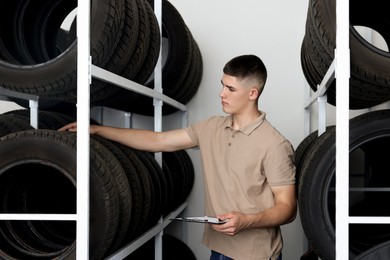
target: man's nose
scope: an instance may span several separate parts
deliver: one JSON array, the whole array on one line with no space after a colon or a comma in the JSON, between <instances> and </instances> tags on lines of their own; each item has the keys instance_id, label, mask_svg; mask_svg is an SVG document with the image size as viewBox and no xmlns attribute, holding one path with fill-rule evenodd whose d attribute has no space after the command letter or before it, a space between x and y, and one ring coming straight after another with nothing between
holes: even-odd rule
<instances>
[{"instance_id":1,"label":"man's nose","mask_svg":"<svg viewBox=\"0 0 390 260\"><path fill-rule=\"evenodd\" d=\"M222 88L219 94L219 95L221 98L225 96L225 88Z\"/></svg>"}]
</instances>

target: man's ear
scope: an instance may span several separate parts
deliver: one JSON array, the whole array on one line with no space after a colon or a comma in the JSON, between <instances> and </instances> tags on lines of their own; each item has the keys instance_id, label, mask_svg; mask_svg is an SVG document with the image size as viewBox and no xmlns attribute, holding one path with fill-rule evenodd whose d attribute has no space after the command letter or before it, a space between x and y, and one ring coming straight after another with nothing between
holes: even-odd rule
<instances>
[{"instance_id":1,"label":"man's ear","mask_svg":"<svg viewBox=\"0 0 390 260\"><path fill-rule=\"evenodd\" d=\"M259 96L259 90L256 88L251 88L250 92L249 93L249 99L252 100L256 100Z\"/></svg>"}]
</instances>

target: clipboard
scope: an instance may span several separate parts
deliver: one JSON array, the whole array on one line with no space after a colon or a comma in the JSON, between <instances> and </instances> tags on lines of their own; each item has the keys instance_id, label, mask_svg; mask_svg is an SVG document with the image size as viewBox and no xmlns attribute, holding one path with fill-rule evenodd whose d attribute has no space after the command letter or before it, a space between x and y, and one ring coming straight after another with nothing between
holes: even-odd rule
<instances>
[{"instance_id":1,"label":"clipboard","mask_svg":"<svg viewBox=\"0 0 390 260\"><path fill-rule=\"evenodd\" d=\"M215 217L204 216L202 217L186 217L172 218L171 220L181 221L188 222L200 223L217 224L222 224L227 222L229 220L227 219L222 220Z\"/></svg>"}]
</instances>

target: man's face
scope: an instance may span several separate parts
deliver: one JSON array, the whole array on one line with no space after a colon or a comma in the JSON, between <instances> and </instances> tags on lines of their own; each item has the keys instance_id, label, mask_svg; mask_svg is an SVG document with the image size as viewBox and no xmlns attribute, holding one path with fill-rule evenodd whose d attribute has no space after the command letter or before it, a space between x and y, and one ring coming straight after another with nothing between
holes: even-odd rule
<instances>
[{"instance_id":1,"label":"man's face","mask_svg":"<svg viewBox=\"0 0 390 260\"><path fill-rule=\"evenodd\" d=\"M244 82L240 80L236 77L224 74L221 81L222 89L219 95L221 99L222 109L225 113L230 114L239 114L245 112L249 105L250 88L244 86Z\"/></svg>"}]
</instances>

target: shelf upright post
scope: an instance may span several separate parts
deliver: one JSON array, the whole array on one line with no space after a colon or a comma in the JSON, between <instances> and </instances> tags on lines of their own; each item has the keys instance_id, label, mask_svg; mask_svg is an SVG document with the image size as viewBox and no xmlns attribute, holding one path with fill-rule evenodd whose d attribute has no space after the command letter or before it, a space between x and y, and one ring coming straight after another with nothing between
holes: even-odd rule
<instances>
[{"instance_id":1,"label":"shelf upright post","mask_svg":"<svg viewBox=\"0 0 390 260\"><path fill-rule=\"evenodd\" d=\"M326 118L327 96L326 91L334 80L335 70L335 60L333 60L322 80L318 86L317 84L317 89L313 96L310 96L311 91L307 91L305 94L306 99L308 99L307 103L305 107L305 124L304 128L305 132L306 137L310 132L310 108L313 103L317 101L318 107L318 136L322 134L322 133L326 131Z\"/></svg>"},{"instance_id":2,"label":"shelf upright post","mask_svg":"<svg viewBox=\"0 0 390 260\"><path fill-rule=\"evenodd\" d=\"M33 128L38 129L39 121L38 104L38 100L29 100L30 114L30 124Z\"/></svg>"},{"instance_id":3,"label":"shelf upright post","mask_svg":"<svg viewBox=\"0 0 390 260\"><path fill-rule=\"evenodd\" d=\"M310 104L309 104L304 107L304 137L308 136L311 132L311 109ZM311 91L309 87L310 86L305 86L304 97L305 100L309 100L310 99Z\"/></svg>"},{"instance_id":4,"label":"shelf upright post","mask_svg":"<svg viewBox=\"0 0 390 260\"><path fill-rule=\"evenodd\" d=\"M318 108L319 112L318 110L318 136L319 136L326 131L326 114L327 98L327 94L323 94L325 95L320 96L317 98Z\"/></svg>"},{"instance_id":5,"label":"shelf upright post","mask_svg":"<svg viewBox=\"0 0 390 260\"><path fill-rule=\"evenodd\" d=\"M349 35L349 0L344 1L336 0L336 48L335 53L336 65L335 76L337 81L336 96L336 175L336 227L335 231L336 247L336 260L340 260L349 259L349 170L349 88L350 66Z\"/></svg>"},{"instance_id":6,"label":"shelf upright post","mask_svg":"<svg viewBox=\"0 0 390 260\"><path fill-rule=\"evenodd\" d=\"M162 84L162 41L160 40L159 55L154 71L154 90L160 93L163 93ZM158 132L162 132L162 110L163 102L161 99L153 98L154 110L154 130ZM160 39L162 38L162 0L154 0L154 10L156 18L158 22L160 34ZM163 230L155 236L155 260L162 260L162 242ZM162 153L156 153L155 158L158 164L162 167ZM162 223L162 218L160 218L159 223Z\"/></svg>"},{"instance_id":7,"label":"shelf upright post","mask_svg":"<svg viewBox=\"0 0 390 260\"><path fill-rule=\"evenodd\" d=\"M154 89L156 92L163 93L162 82L162 42L160 39L159 55L154 71ZM154 111L154 130L159 132L162 131L162 112L163 100L156 98L153 99ZM161 40L162 24L162 0L154 0L154 10L156 18L158 22L160 34L160 38ZM158 158L162 155L157 155L157 161L161 164L161 158Z\"/></svg>"},{"instance_id":8,"label":"shelf upright post","mask_svg":"<svg viewBox=\"0 0 390 260\"><path fill-rule=\"evenodd\" d=\"M77 120L78 124L77 139L77 159L76 167L77 179L76 183L77 195L77 211L76 234L76 259L83 260L89 259L89 210L90 186L89 179L90 174L89 167L89 133L90 111L90 106L89 102L90 98L91 68L90 47L90 1L78 0L77 31Z\"/></svg>"}]
</instances>

